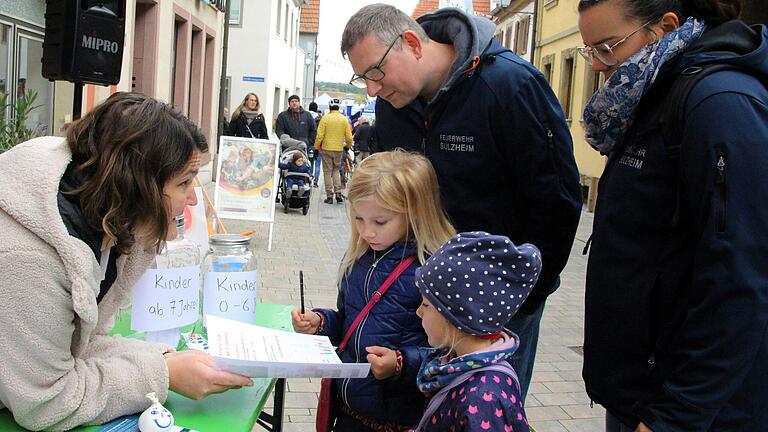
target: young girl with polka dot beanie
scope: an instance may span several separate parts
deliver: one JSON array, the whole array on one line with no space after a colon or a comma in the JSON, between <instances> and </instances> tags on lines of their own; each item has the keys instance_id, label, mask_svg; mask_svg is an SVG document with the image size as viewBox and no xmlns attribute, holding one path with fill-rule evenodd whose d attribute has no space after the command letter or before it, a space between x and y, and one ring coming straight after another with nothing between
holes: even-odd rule
<instances>
[{"instance_id":1,"label":"young girl with polka dot beanie","mask_svg":"<svg viewBox=\"0 0 768 432\"><path fill-rule=\"evenodd\" d=\"M515 246L507 237L493 235L483 232L459 233L436 251L416 273L416 282L424 300L417 311L428 337L429 344L437 349L422 365L417 377L418 388L432 398L416 431L484 431L529 432L517 377L509 362L520 341L516 334L505 331L504 326L517 311L537 281L541 268L541 256L537 248L530 244Z\"/></svg>"}]
</instances>

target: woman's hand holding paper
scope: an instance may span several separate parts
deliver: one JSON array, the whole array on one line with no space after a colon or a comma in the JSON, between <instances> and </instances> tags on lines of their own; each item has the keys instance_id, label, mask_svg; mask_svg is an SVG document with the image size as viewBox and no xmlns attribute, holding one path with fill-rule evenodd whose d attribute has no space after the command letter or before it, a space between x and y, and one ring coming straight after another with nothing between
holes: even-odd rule
<instances>
[{"instance_id":1,"label":"woman's hand holding paper","mask_svg":"<svg viewBox=\"0 0 768 432\"><path fill-rule=\"evenodd\" d=\"M188 350L166 354L165 359L169 374L169 384L170 390L192 399L199 400L211 394L223 392L230 389L253 385L253 381L248 377L228 372L216 370L211 356L204 352L196 350Z\"/></svg>"}]
</instances>

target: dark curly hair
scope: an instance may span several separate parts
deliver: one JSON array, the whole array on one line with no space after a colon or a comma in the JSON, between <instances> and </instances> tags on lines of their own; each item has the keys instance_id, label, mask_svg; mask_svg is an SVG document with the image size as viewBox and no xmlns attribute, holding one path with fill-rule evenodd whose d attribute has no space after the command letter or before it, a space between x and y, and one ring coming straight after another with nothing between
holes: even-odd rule
<instances>
[{"instance_id":1,"label":"dark curly hair","mask_svg":"<svg viewBox=\"0 0 768 432\"><path fill-rule=\"evenodd\" d=\"M581 12L606 1L619 1L624 3L627 7L628 16L642 22L652 21L661 17L668 12L674 12L682 22L688 17L692 17L712 23L719 23L739 18L744 6L744 0L579 0L578 11Z\"/></svg>"}]
</instances>

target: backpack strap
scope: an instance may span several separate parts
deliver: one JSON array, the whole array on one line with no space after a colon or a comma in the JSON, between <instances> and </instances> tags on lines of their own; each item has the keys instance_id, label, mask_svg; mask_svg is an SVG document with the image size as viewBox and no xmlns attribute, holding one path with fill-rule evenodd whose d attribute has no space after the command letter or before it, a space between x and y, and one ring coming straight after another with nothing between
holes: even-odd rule
<instances>
[{"instance_id":1,"label":"backpack strap","mask_svg":"<svg viewBox=\"0 0 768 432\"><path fill-rule=\"evenodd\" d=\"M340 353L344 351L350 338L363 319L368 313L382 297L399 276L416 260L416 256L408 256L401 261L393 270L382 284L373 294L369 301L356 317L350 326L338 347L337 352Z\"/></svg>"},{"instance_id":2,"label":"backpack strap","mask_svg":"<svg viewBox=\"0 0 768 432\"><path fill-rule=\"evenodd\" d=\"M676 76L671 78L658 121L665 147L667 157L679 171L679 162L681 154L682 137L685 125L685 117L687 102L690 94L693 89L701 80L710 75L717 72L730 70L743 72L742 68L733 64L715 63L709 63L698 66L692 66L685 69ZM677 189L674 210L671 223L675 226L679 225L682 201L682 190L678 184Z\"/></svg>"},{"instance_id":3,"label":"backpack strap","mask_svg":"<svg viewBox=\"0 0 768 432\"><path fill-rule=\"evenodd\" d=\"M699 66L692 66L685 69L673 78L665 99L660 116L659 121L665 145L667 156L671 161L676 162L680 157L680 149L685 122L685 115L687 100L693 88L704 78L714 73L727 70L740 71L744 72L742 68L733 64L715 63L710 63Z\"/></svg>"},{"instance_id":4,"label":"backpack strap","mask_svg":"<svg viewBox=\"0 0 768 432\"><path fill-rule=\"evenodd\" d=\"M440 407L450 391L466 381L472 376L479 372L495 371L506 374L512 378L519 388L519 379L514 369L505 361L504 361L468 371L458 377L447 386L441 389L431 398L418 426L413 431L418 432L423 431L430 421L431 418Z\"/></svg>"}]
</instances>

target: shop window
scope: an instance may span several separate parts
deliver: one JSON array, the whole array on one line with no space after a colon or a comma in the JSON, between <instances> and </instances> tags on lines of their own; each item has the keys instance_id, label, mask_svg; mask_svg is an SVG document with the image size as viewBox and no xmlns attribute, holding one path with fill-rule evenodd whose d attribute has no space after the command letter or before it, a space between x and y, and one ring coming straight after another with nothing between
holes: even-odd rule
<instances>
[{"instance_id":1,"label":"shop window","mask_svg":"<svg viewBox=\"0 0 768 432\"><path fill-rule=\"evenodd\" d=\"M42 64L40 60L43 55L43 39L24 33L19 33L17 40L17 59L16 98L22 97L30 91L38 93L34 104L39 107L31 111L26 121L26 126L31 130L35 136L45 135L51 132L52 109L53 103L53 88L51 82L42 76Z\"/></svg>"},{"instance_id":2,"label":"shop window","mask_svg":"<svg viewBox=\"0 0 768 432\"><path fill-rule=\"evenodd\" d=\"M10 50L10 44L11 26L0 23L0 93L7 94L9 91L10 62L9 60L11 51Z\"/></svg>"}]
</instances>

